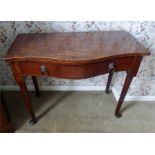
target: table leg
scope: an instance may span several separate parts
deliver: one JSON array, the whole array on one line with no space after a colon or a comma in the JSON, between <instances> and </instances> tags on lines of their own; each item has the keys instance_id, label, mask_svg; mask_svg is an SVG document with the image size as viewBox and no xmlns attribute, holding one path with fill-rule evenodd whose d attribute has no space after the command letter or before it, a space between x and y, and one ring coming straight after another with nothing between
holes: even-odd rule
<instances>
[{"instance_id":1,"label":"table leg","mask_svg":"<svg viewBox=\"0 0 155 155\"><path fill-rule=\"evenodd\" d=\"M32 75L32 80L34 85L35 91L35 95L36 97L40 97L41 94L40 93L38 84L37 79L37 77L33 76Z\"/></svg>"},{"instance_id":2,"label":"table leg","mask_svg":"<svg viewBox=\"0 0 155 155\"><path fill-rule=\"evenodd\" d=\"M20 88L20 92L22 96L25 103L25 105L31 117L30 124L32 125L36 123L37 121L37 120L34 113L31 101L30 100L26 84L23 76L17 76L15 77L17 84L18 82L18 84Z\"/></svg>"},{"instance_id":3,"label":"table leg","mask_svg":"<svg viewBox=\"0 0 155 155\"><path fill-rule=\"evenodd\" d=\"M114 70L114 65L115 67L114 63L110 63L109 66L108 73L109 71L108 81L106 87L105 93L108 94L110 93L109 89L111 81L113 76Z\"/></svg>"},{"instance_id":4,"label":"table leg","mask_svg":"<svg viewBox=\"0 0 155 155\"><path fill-rule=\"evenodd\" d=\"M121 115L120 110L123 102L128 90L134 76L133 75L133 74L129 73L131 72L128 72L124 83L123 89L122 89L120 97L116 107L115 114L116 117L121 117Z\"/></svg>"},{"instance_id":5,"label":"table leg","mask_svg":"<svg viewBox=\"0 0 155 155\"><path fill-rule=\"evenodd\" d=\"M109 73L108 80L105 91L106 94L109 94L110 93L109 89L113 75L114 72L113 71Z\"/></svg>"}]
</instances>

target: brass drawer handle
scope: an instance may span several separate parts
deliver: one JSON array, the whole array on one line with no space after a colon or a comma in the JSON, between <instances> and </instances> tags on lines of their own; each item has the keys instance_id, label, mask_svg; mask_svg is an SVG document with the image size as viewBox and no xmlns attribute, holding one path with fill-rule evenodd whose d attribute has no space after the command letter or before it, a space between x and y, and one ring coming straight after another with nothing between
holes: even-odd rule
<instances>
[{"instance_id":1,"label":"brass drawer handle","mask_svg":"<svg viewBox=\"0 0 155 155\"><path fill-rule=\"evenodd\" d=\"M40 69L43 76L48 76L49 74L47 67L45 65L41 65Z\"/></svg>"}]
</instances>

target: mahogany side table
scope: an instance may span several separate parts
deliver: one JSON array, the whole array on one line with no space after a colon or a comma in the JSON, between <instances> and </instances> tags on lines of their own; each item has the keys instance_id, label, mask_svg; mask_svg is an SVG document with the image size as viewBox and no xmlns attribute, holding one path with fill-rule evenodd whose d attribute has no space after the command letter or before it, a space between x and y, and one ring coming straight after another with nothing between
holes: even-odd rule
<instances>
[{"instance_id":1,"label":"mahogany side table","mask_svg":"<svg viewBox=\"0 0 155 155\"><path fill-rule=\"evenodd\" d=\"M112 78L114 72L125 71L127 72L126 78L124 84L119 100L117 104L115 112L115 116L120 117L121 115L120 110L125 97L131 82L133 78L137 73L143 56L150 54L149 50L139 43L133 36L128 33L124 31L106 31L102 32L75 32L53 33L27 34L19 34L14 41L4 58L10 65L14 76L15 80L19 86L21 91L20 91L24 101L27 109L31 117L30 123L33 124L37 122L28 93L24 78L28 75L32 76L33 81L36 93L36 97L40 95L39 89L36 77L39 76L45 76L61 78L68 79L82 79L97 76L102 74L109 73L108 81L105 92L109 94L109 88Z\"/></svg>"}]
</instances>

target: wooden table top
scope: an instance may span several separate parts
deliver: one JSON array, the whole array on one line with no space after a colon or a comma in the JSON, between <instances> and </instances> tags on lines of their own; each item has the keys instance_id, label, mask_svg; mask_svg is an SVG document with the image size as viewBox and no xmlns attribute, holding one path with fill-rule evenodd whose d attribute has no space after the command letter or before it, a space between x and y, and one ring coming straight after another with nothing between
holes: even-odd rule
<instances>
[{"instance_id":1,"label":"wooden table top","mask_svg":"<svg viewBox=\"0 0 155 155\"><path fill-rule=\"evenodd\" d=\"M148 55L151 53L131 35L124 31L106 31L102 32L74 32L52 33L26 34L18 34L15 40L8 51L5 57L6 60L25 61L23 60L38 61L50 61L58 63L86 63L99 61L110 58L116 57L135 56L139 56Z\"/></svg>"}]
</instances>

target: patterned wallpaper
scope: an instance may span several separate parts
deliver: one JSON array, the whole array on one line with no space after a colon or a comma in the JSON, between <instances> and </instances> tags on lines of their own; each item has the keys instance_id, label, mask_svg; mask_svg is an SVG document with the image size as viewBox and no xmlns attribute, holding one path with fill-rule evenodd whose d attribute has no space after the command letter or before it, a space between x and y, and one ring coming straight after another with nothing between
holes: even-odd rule
<instances>
[{"instance_id":1,"label":"patterned wallpaper","mask_svg":"<svg viewBox=\"0 0 155 155\"><path fill-rule=\"evenodd\" d=\"M137 77L133 81L129 90L128 95L143 96L147 95L151 95L155 96L155 22L106 22L100 21L96 22L92 21L88 22L85 21L81 22L77 21L69 22L41 22L37 21L33 22L34 21L24 22L16 22L12 21L6 22L0 21L0 56L4 55L17 34L20 33L26 33L59 32L68 32L91 31L97 31L120 30L124 30L129 32L142 43L145 47L149 48L151 52L151 56L146 56L143 60L139 71ZM54 78L39 78L39 85L56 86L70 86L74 85L81 86L98 86L105 85L107 80L107 74L84 80L66 80ZM13 79L12 74L8 65L4 62L0 62L0 85L17 85ZM120 72L115 74L112 82L118 93L120 93L123 83L125 76L125 72ZM32 83L31 79L29 76L27 79L27 82L30 86Z\"/></svg>"}]
</instances>

